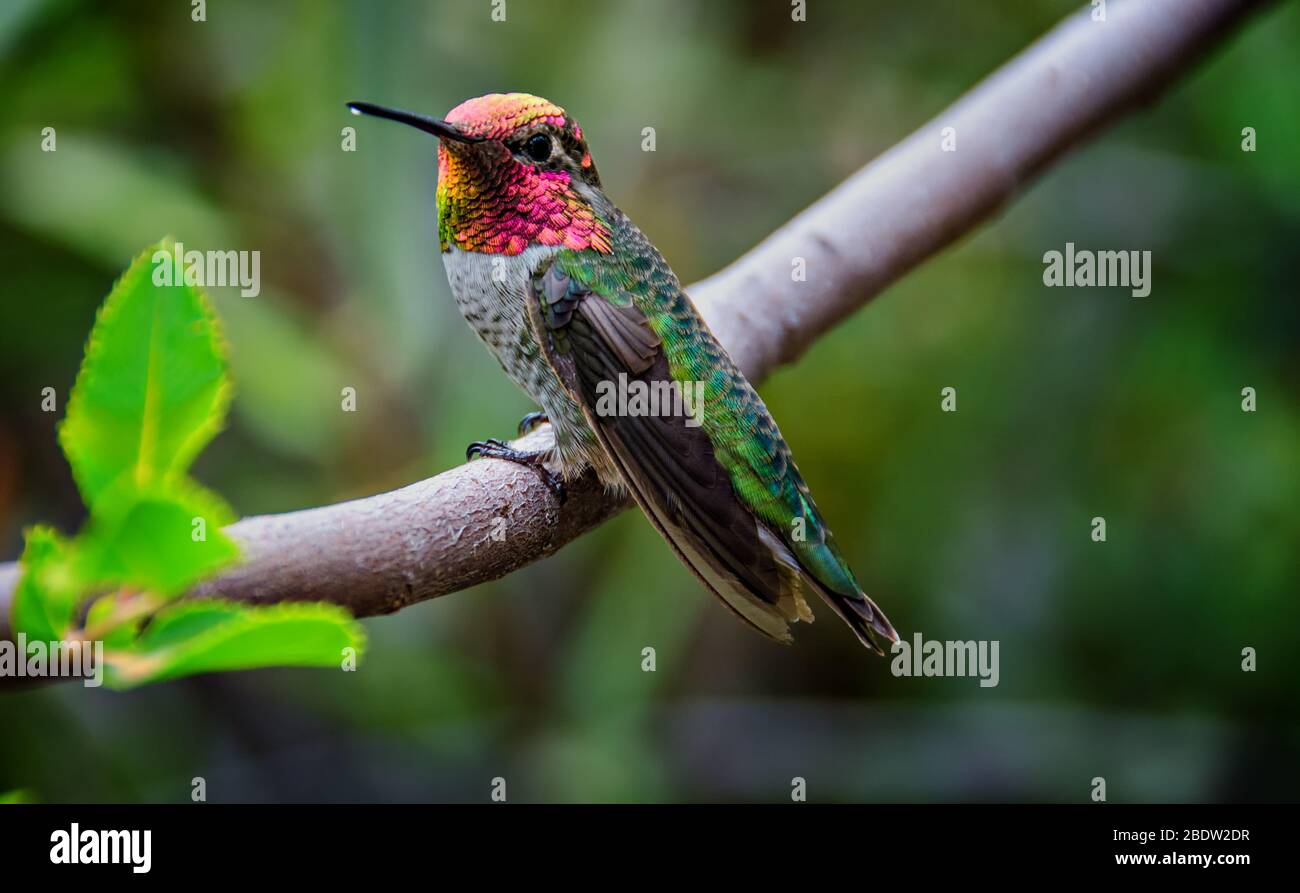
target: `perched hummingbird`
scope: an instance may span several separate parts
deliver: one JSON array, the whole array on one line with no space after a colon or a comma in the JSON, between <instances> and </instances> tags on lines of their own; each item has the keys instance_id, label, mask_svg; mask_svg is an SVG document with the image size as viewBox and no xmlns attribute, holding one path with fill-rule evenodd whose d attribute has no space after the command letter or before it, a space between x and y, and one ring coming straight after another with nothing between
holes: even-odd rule
<instances>
[{"instance_id":1,"label":"perched hummingbird","mask_svg":"<svg viewBox=\"0 0 1300 893\"><path fill-rule=\"evenodd\" d=\"M349 103L351 111L402 122L439 137L437 199L439 242L450 286L461 313L511 377L543 409L521 422L521 434L533 421L549 420L556 436L553 450L531 454L494 439L470 445L468 453L532 465L563 500L563 483L592 468L606 487L628 491L680 559L736 614L773 640L791 642L788 622L813 619L803 595L812 592L824 598L869 649L882 653L878 640L897 641L897 633L878 607L864 594L836 544L764 403L708 328L665 260L645 236L606 196L581 128L561 107L534 95L512 93L483 95L456 106L444 120L360 102ZM665 401L679 411L644 411L644 402L611 400L613 383L628 391L695 394L695 401Z\"/></svg>"}]
</instances>

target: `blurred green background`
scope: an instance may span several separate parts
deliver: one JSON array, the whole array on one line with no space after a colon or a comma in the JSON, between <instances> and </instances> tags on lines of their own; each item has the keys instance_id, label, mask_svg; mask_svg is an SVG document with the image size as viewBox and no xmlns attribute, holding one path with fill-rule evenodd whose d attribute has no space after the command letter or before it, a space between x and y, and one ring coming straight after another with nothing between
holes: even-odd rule
<instances>
[{"instance_id":1,"label":"blurred green background","mask_svg":"<svg viewBox=\"0 0 1300 893\"><path fill-rule=\"evenodd\" d=\"M792 776L807 778L810 801L1086 801L1099 775L1111 801L1300 800L1300 398L1300 9L1289 3L1257 18L1159 102L1060 164L999 219L891 289L761 389L859 577L906 637L1000 640L1001 685L982 689L974 679L896 679L825 610L784 649L755 636L705 594L634 511L545 561L499 582L366 622L372 646L358 673L284 670L202 677L120 695L67 684L0 697L0 790L23 787L44 801L184 801L201 775L211 801L487 800L493 776L506 777L511 801L788 800ZM206 23L191 22L189 3L8 0L0 9L0 280L0 560L18 556L23 525L47 520L74 531L82 508L54 434L96 307L135 252L169 232L193 248L261 250L262 295L215 288L238 389L231 423L194 470L244 514L286 511L390 489L460 462L468 441L507 434L530 406L457 316L435 248L435 142L407 129L349 117L342 103L358 98L440 114L470 95L519 89L557 100L584 125L607 188L689 283L715 271L953 100L1075 8L1058 0L997 4L934 0L906 4L811 0L807 23L792 24L787 2L508 2L506 22L491 21L491 2L208 2ZM1069 241L1086 248L1152 250L1155 287L1145 299L1121 289L1044 289L1041 256ZM341 387L357 387L359 412L339 412ZM40 412L44 386L58 388L60 414ZM958 413L939 412L942 387L958 388ZM1106 516L1109 542L1092 543L1090 518ZM340 151L344 126L358 127L357 152ZM41 128L56 127L57 152L40 151ZM1257 128L1258 152L1240 151L1244 126ZM1244 386L1258 391L1258 412L1240 411ZM1258 649L1258 671L1241 671L1242 648ZM644 126L657 128L657 152L640 150ZM641 672L644 647L657 649L657 672Z\"/></svg>"}]
</instances>

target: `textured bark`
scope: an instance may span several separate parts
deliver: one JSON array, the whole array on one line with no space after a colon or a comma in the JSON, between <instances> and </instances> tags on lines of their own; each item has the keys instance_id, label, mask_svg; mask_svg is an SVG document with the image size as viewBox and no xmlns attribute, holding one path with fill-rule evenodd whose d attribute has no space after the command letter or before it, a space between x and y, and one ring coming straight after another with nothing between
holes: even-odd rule
<instances>
[{"instance_id":1,"label":"textured bark","mask_svg":"<svg viewBox=\"0 0 1300 893\"><path fill-rule=\"evenodd\" d=\"M333 601L347 606L359 616L389 613L410 604L504 576L519 567L545 557L626 507L623 501L607 496L591 475L568 487L568 499L561 507L533 469L500 460L480 459L394 491L335 505L284 514L245 518L228 529L242 546L243 562L197 590L265 604L291 598ZM549 425L514 443L524 449L545 448L553 441Z\"/></svg>"},{"instance_id":2,"label":"textured bark","mask_svg":"<svg viewBox=\"0 0 1300 893\"><path fill-rule=\"evenodd\" d=\"M1056 158L1091 134L1154 96L1267 0L1111 0L1106 22L1093 22L1087 9L1067 19L906 140L876 159L724 270L689 289L703 315L748 377L755 381L802 354L809 345L891 283L986 219ZM550 554L626 507L589 479L571 487L568 502L560 507L532 470L497 460L479 460L393 492L321 508L243 519L228 529L243 548L243 562L200 589L262 604L287 599L329 600L346 606L359 616L393 612L408 604L493 580ZM8 604L18 572L11 563L0 565L0 635L7 634ZM792 282L791 263L798 256L806 262L807 282ZM955 128L958 151L941 151L942 130ZM529 436L529 446L547 442L549 427Z\"/></svg>"}]
</instances>

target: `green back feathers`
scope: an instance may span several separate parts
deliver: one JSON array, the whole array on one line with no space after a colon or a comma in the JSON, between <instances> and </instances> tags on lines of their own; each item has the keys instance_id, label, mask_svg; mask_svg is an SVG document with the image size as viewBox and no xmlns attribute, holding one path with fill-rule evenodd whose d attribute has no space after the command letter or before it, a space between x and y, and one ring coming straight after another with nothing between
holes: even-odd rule
<instances>
[{"instance_id":1,"label":"green back feathers","mask_svg":"<svg viewBox=\"0 0 1300 893\"><path fill-rule=\"evenodd\" d=\"M781 434L761 398L708 329L664 259L642 233L620 213L613 212L613 253L562 251L554 262L582 286L616 304L635 303L660 339L673 378L681 383L703 382L704 405L701 422L740 499L785 542L804 567L826 588L848 596L859 591L856 581L836 547Z\"/></svg>"}]
</instances>

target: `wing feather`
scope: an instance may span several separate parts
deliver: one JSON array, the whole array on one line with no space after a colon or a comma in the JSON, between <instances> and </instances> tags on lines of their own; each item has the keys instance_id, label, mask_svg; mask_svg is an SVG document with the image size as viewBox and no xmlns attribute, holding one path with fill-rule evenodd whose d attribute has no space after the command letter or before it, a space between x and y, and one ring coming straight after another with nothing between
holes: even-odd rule
<instances>
[{"instance_id":1,"label":"wing feather","mask_svg":"<svg viewBox=\"0 0 1300 893\"><path fill-rule=\"evenodd\" d=\"M880 632L883 616L859 591L843 597L818 580L792 550L782 531L766 524L740 496L705 427L690 415L689 404L678 400L672 408L688 407L686 412L661 411L651 414L600 414L601 389L620 381L683 387L674 377L659 336L634 301L612 299L589 290L553 263L534 277L528 311L537 341L562 382L583 411L637 503L677 555L724 604L757 629L777 641L790 642L788 622L813 619L802 594L813 590L831 604L871 649L879 651L867 628ZM863 601L862 607L840 604L848 598Z\"/></svg>"}]
</instances>

